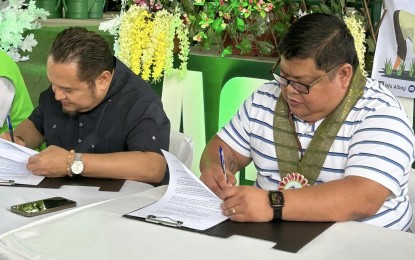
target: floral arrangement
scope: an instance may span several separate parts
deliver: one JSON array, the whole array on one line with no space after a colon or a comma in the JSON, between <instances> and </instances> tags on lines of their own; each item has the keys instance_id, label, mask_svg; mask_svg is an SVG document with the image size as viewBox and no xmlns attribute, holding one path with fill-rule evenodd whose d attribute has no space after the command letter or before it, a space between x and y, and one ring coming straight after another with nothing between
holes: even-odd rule
<instances>
[{"instance_id":1,"label":"floral arrangement","mask_svg":"<svg viewBox=\"0 0 415 260\"><path fill-rule=\"evenodd\" d=\"M301 0L192 0L129 0L132 5L128 11L122 11L120 16L113 20L101 23L100 29L107 30L115 36L114 50L118 57L146 80L158 81L164 73L169 74L173 67L173 48L175 39L179 40L180 50L179 57L181 64L179 68L182 76L186 70L190 43L191 41L201 49L209 49L214 46L218 46L222 57L230 54L237 55L264 56L279 56L278 49L279 40L286 34L290 25L298 18L309 13L317 12L335 15L341 18L345 17L345 21L355 37L361 67L364 68L365 45L368 39L365 33L367 15L362 16L362 9L347 6L347 1L330 1L322 0L317 4L306 5L307 1ZM350 9L355 9L354 13L350 14ZM124 9L126 0L123 1Z\"/></svg>"},{"instance_id":2,"label":"floral arrangement","mask_svg":"<svg viewBox=\"0 0 415 260\"><path fill-rule=\"evenodd\" d=\"M348 16L344 16L343 19L354 38L356 51L357 51L357 55L359 60L359 64L362 72L364 76L367 76L367 73L365 69L365 58L366 48L365 43L366 31L360 19L358 19L357 15L356 17L354 12L353 12Z\"/></svg>"},{"instance_id":3,"label":"floral arrangement","mask_svg":"<svg viewBox=\"0 0 415 260\"><path fill-rule=\"evenodd\" d=\"M351 17L350 10L354 10L352 17L359 24L353 23L350 19L346 20L351 30L361 30L355 34L361 44L357 47L360 54L363 49L363 44L369 44L371 39L375 36L368 37L363 34L365 29L370 26L370 17L367 8L367 0L362 0L362 8L356 7L355 1L350 0L338 1L334 1L320 0L322 1L288 0L195 0L194 5L200 8L193 13L188 15L191 25L190 27L193 38L202 48L208 49L215 45L220 47L223 56L231 54L238 55L269 56L279 56L278 49L279 40L286 34L290 25L298 18L308 13L325 13L335 15L341 18L346 16ZM360 61L364 63L364 56L359 56Z\"/></svg>"},{"instance_id":4,"label":"floral arrangement","mask_svg":"<svg viewBox=\"0 0 415 260\"><path fill-rule=\"evenodd\" d=\"M196 0L194 5L199 6L201 9L197 15L190 17L194 31L194 35L193 40L197 41L203 47L209 49L213 44L222 47L222 56L230 54L240 54L269 55L277 52L277 46L280 37L284 36L299 10L299 4L294 2L288 3L283 0Z\"/></svg>"},{"instance_id":5,"label":"floral arrangement","mask_svg":"<svg viewBox=\"0 0 415 260\"><path fill-rule=\"evenodd\" d=\"M180 61L180 65L178 69L180 76L184 75L187 70L187 63L189 51L189 42L188 29L181 18L180 10L177 8L172 12L160 7L157 11L151 12L147 5L132 5L128 10L112 21L101 23L100 30L107 30L115 36L115 42L114 47L115 55L121 60L137 74L141 75L144 80L156 82L165 74L170 74L175 70L173 68L175 43L178 43L178 57Z\"/></svg>"},{"instance_id":6,"label":"floral arrangement","mask_svg":"<svg viewBox=\"0 0 415 260\"><path fill-rule=\"evenodd\" d=\"M23 56L19 53L24 52L31 52L33 47L37 45L37 42L34 38L33 34L24 35L25 30L32 30L40 28L41 26L37 19L41 19L45 20L49 14L49 12L35 6L35 1L30 1L27 5L25 9L23 9L24 4L24 0L10 0L7 2L1 2L2 6L0 8L0 48L16 61L24 61L29 59L29 55Z\"/></svg>"},{"instance_id":7,"label":"floral arrangement","mask_svg":"<svg viewBox=\"0 0 415 260\"><path fill-rule=\"evenodd\" d=\"M195 11L194 0L131 0L131 2L139 6L143 7L147 9L151 12L154 13L161 10L165 10L171 13L177 12L177 9L181 14L182 15L186 15L189 13L194 13Z\"/></svg>"}]
</instances>

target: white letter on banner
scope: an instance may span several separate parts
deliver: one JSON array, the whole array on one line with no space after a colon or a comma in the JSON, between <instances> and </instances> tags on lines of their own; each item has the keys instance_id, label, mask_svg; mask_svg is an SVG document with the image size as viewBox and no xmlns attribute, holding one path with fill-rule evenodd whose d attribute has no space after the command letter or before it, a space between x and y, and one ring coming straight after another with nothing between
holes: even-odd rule
<instances>
[{"instance_id":1,"label":"white letter on banner","mask_svg":"<svg viewBox=\"0 0 415 260\"><path fill-rule=\"evenodd\" d=\"M204 98L203 91L203 81L202 72L188 70L184 78L178 77L176 73L164 77L162 93L162 102L167 115L171 122L171 130L179 131L180 129L182 115L183 113L183 132L193 140L194 144L194 153L191 171L200 177L199 163L203 150L206 144L205 123Z\"/></svg>"}]
</instances>

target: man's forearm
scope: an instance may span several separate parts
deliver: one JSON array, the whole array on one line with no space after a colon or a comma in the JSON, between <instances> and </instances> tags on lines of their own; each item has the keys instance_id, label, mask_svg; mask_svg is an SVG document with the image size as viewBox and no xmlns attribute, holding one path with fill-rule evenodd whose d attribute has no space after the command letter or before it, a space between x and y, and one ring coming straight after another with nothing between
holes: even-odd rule
<instances>
[{"instance_id":1,"label":"man's forearm","mask_svg":"<svg viewBox=\"0 0 415 260\"><path fill-rule=\"evenodd\" d=\"M374 181L366 178L355 176L350 176L343 179L328 182L304 188L283 190L285 202L283 210L283 219L295 221L342 221L357 220L373 216L381 207L384 202L390 194L389 189Z\"/></svg>"},{"instance_id":2,"label":"man's forearm","mask_svg":"<svg viewBox=\"0 0 415 260\"><path fill-rule=\"evenodd\" d=\"M251 158L244 157L229 147L219 136L215 135L209 142L205 148L202 155L200 163L200 169L203 175L204 169L208 168L216 164L220 166L219 154L218 150L220 145L222 147L225 160L226 164L226 168L234 174L247 165L251 162Z\"/></svg>"},{"instance_id":3,"label":"man's forearm","mask_svg":"<svg viewBox=\"0 0 415 260\"><path fill-rule=\"evenodd\" d=\"M164 157L160 154L153 152L148 152L130 151L128 152L123 152L103 154L90 154L86 153L82 156L85 168L82 175L92 177L105 178L126 179L140 181L150 183L159 183L163 179L166 169L166 162Z\"/></svg>"},{"instance_id":4,"label":"man's forearm","mask_svg":"<svg viewBox=\"0 0 415 260\"><path fill-rule=\"evenodd\" d=\"M40 132L38 131L32 122L28 119L26 119L15 129L14 134L16 138L20 138L25 144L26 147L33 149L37 149L44 141L44 139Z\"/></svg>"}]
</instances>

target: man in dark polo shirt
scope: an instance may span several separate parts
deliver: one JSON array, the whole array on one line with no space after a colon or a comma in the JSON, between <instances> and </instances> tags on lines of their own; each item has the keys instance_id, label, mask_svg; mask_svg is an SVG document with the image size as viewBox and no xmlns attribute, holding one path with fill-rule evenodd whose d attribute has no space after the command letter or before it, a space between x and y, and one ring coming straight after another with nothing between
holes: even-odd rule
<instances>
[{"instance_id":1,"label":"man in dark polo shirt","mask_svg":"<svg viewBox=\"0 0 415 260\"><path fill-rule=\"evenodd\" d=\"M27 120L23 121L15 130L15 139L17 143L36 149L45 141L48 148L29 158L27 168L37 175L56 177L79 175L89 177L127 179L159 184L165 176L166 162L160 149L168 150L169 143L170 123L164 111L159 97L146 82L136 75L120 61L113 56L107 42L100 36L83 28L71 27L59 33L53 43L47 61L47 75L52 85L40 95L39 104ZM10 138L6 133L3 138Z\"/></svg>"}]
</instances>

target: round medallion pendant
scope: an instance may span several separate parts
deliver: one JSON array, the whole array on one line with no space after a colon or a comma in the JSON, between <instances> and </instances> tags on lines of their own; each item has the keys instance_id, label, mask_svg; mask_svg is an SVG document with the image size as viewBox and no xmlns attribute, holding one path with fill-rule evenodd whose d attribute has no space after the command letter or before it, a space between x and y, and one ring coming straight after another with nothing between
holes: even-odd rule
<instances>
[{"instance_id":1,"label":"round medallion pendant","mask_svg":"<svg viewBox=\"0 0 415 260\"><path fill-rule=\"evenodd\" d=\"M279 184L279 190L288 189L296 189L308 186L310 186L307 179L302 175L298 173L291 173L284 177Z\"/></svg>"}]
</instances>

